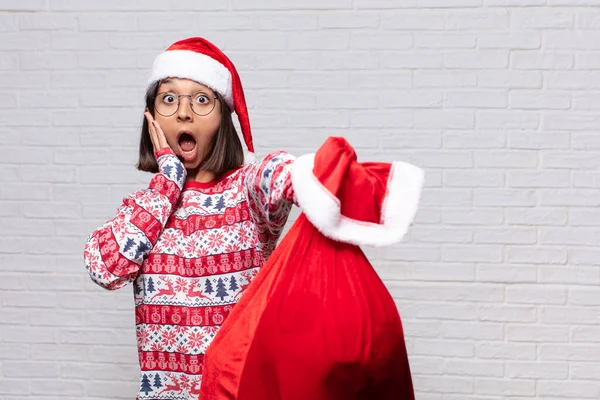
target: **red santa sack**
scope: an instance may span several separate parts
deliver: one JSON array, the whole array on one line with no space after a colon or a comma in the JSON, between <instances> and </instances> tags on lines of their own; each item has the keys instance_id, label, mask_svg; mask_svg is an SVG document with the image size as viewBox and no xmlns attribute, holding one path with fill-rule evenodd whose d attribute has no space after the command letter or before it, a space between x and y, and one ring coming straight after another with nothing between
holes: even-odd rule
<instances>
[{"instance_id":1,"label":"red santa sack","mask_svg":"<svg viewBox=\"0 0 600 400\"><path fill-rule=\"evenodd\" d=\"M354 151L343 138L329 138L316 154L301 157L296 160L292 174L292 181L298 204L304 211L259 272L217 334L205 357L200 398L208 400L234 399L243 400L315 400L392 399L415 400L401 321L394 301L358 245L391 245L403 237L415 214L423 178L422 170L404 163L358 163Z\"/></svg>"}]
</instances>

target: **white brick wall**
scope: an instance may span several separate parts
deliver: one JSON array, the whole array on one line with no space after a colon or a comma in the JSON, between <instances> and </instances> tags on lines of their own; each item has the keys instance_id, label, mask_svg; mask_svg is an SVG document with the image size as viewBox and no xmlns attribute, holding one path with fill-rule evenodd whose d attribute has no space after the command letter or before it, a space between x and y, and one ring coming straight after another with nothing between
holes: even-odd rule
<instances>
[{"instance_id":1,"label":"white brick wall","mask_svg":"<svg viewBox=\"0 0 600 400\"><path fill-rule=\"evenodd\" d=\"M88 280L82 261L83 243L89 232L113 215L123 196L146 185L149 176L133 170L147 74L154 56L176 39L201 34L224 48L236 63L244 81L259 153L281 148L298 155L315 149L328 135L344 135L356 146L362 160L406 160L427 168L427 185L415 226L403 244L382 250L367 250L395 298L404 322L418 400L600 399L600 229L600 135L600 1L596 0L72 0L0 0L0 245L0 399L132 399L137 388L137 366L131 290L103 292Z\"/></svg>"}]
</instances>

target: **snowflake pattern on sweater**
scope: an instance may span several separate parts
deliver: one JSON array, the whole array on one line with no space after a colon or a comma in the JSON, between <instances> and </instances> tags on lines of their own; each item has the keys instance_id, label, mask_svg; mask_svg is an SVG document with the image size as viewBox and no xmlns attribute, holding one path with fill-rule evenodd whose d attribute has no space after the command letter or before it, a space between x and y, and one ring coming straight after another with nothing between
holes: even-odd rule
<instances>
[{"instance_id":1,"label":"snowflake pattern on sweater","mask_svg":"<svg viewBox=\"0 0 600 400\"><path fill-rule=\"evenodd\" d=\"M160 172L153 177L147 189L133 193L125 199L116 216L91 234L85 246L84 257L87 269L93 281L104 288L114 290L133 282L138 351L141 373L138 400L179 400L198 399L204 354L223 322L274 248L288 217L293 201L290 173L294 158L285 152L271 153L259 163L249 164L227 174L215 183L186 182L186 170L169 148L157 153Z\"/></svg>"}]
</instances>

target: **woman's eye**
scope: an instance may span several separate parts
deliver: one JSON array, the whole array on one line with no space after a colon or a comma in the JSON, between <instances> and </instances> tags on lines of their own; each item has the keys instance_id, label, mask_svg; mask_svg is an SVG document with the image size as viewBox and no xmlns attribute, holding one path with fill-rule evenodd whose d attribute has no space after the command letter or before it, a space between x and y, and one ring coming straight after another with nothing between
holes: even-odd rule
<instances>
[{"instance_id":1,"label":"woman's eye","mask_svg":"<svg viewBox=\"0 0 600 400\"><path fill-rule=\"evenodd\" d=\"M208 97L207 97L203 95L199 95L197 96L196 97L196 102L200 104L207 104L209 101Z\"/></svg>"},{"instance_id":2,"label":"woman's eye","mask_svg":"<svg viewBox=\"0 0 600 400\"><path fill-rule=\"evenodd\" d=\"M175 96L173 95L167 95L163 96L163 102L167 103L171 103L175 102Z\"/></svg>"}]
</instances>

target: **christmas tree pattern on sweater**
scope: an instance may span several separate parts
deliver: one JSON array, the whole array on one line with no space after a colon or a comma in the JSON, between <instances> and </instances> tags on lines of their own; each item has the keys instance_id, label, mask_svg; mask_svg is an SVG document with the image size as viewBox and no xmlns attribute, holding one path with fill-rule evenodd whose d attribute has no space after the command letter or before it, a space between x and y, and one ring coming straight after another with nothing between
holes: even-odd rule
<instances>
[{"instance_id":1,"label":"christmas tree pattern on sweater","mask_svg":"<svg viewBox=\"0 0 600 400\"><path fill-rule=\"evenodd\" d=\"M92 280L106 289L115 290L133 283L138 354L141 371L138 400L179 400L198 399L204 354L224 321L275 246L288 217L293 201L290 173L294 158L285 152L270 153L261 163L249 164L228 174L216 183L186 182L186 170L169 148L157 153L160 172L153 177L147 189L133 193L125 199L116 216L92 233L85 246L84 259Z\"/></svg>"}]
</instances>

